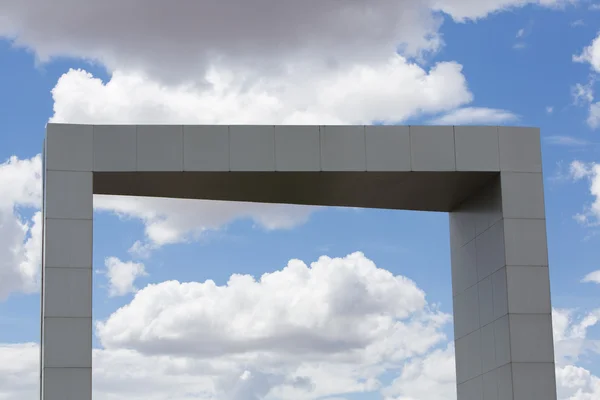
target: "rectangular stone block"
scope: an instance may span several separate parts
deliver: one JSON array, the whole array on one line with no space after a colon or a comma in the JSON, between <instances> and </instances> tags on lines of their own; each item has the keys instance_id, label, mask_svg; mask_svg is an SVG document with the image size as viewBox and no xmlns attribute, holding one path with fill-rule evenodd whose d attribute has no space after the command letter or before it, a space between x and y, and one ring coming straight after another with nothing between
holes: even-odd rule
<instances>
[{"instance_id":1,"label":"rectangular stone block","mask_svg":"<svg viewBox=\"0 0 600 400\"><path fill-rule=\"evenodd\" d=\"M274 126L270 125L260 126L230 126L230 171L275 171L275 149Z\"/></svg>"},{"instance_id":2,"label":"rectangular stone block","mask_svg":"<svg viewBox=\"0 0 600 400\"><path fill-rule=\"evenodd\" d=\"M555 400L557 399L554 363L512 363L513 400Z\"/></svg>"},{"instance_id":3,"label":"rectangular stone block","mask_svg":"<svg viewBox=\"0 0 600 400\"><path fill-rule=\"evenodd\" d=\"M509 314L510 341L511 351L511 362L541 363L545 362L550 363L554 362L554 357L552 333L552 323L550 314Z\"/></svg>"},{"instance_id":4,"label":"rectangular stone block","mask_svg":"<svg viewBox=\"0 0 600 400\"><path fill-rule=\"evenodd\" d=\"M127 171L131 172L136 171L137 161L137 127L134 125L95 125L93 128L93 149L94 171L103 172Z\"/></svg>"},{"instance_id":5,"label":"rectangular stone block","mask_svg":"<svg viewBox=\"0 0 600 400\"><path fill-rule=\"evenodd\" d=\"M477 262L478 280L481 280L489 276L504 266L506 262L504 238L504 220L502 220L493 225L493 226L479 235L475 240Z\"/></svg>"},{"instance_id":6,"label":"rectangular stone block","mask_svg":"<svg viewBox=\"0 0 600 400\"><path fill-rule=\"evenodd\" d=\"M455 352L456 364L457 382L460 388L461 383L468 381L482 374L481 339L481 332L479 329L461 338L455 340Z\"/></svg>"},{"instance_id":7,"label":"rectangular stone block","mask_svg":"<svg viewBox=\"0 0 600 400\"><path fill-rule=\"evenodd\" d=\"M542 167L540 137L540 133L538 128L513 127L503 126L498 127L499 140L500 162L500 167L502 171L522 172L542 172Z\"/></svg>"},{"instance_id":8,"label":"rectangular stone block","mask_svg":"<svg viewBox=\"0 0 600 400\"><path fill-rule=\"evenodd\" d=\"M44 299L45 304L44 309L44 317L92 317L92 269L72 268L50 268L46 267L44 271L45 288Z\"/></svg>"},{"instance_id":9,"label":"rectangular stone block","mask_svg":"<svg viewBox=\"0 0 600 400\"><path fill-rule=\"evenodd\" d=\"M92 400L92 367L88 368L45 368L43 382L43 400Z\"/></svg>"},{"instance_id":10,"label":"rectangular stone block","mask_svg":"<svg viewBox=\"0 0 600 400\"><path fill-rule=\"evenodd\" d=\"M92 365L92 318L60 318L52 317L50 318L44 318L44 342L43 346L44 356L44 366L50 368L90 368Z\"/></svg>"},{"instance_id":11,"label":"rectangular stone block","mask_svg":"<svg viewBox=\"0 0 600 400\"><path fill-rule=\"evenodd\" d=\"M456 157L456 171L500 171L499 161L498 126L454 126Z\"/></svg>"},{"instance_id":12,"label":"rectangular stone block","mask_svg":"<svg viewBox=\"0 0 600 400\"><path fill-rule=\"evenodd\" d=\"M408 126L365 126L366 144L366 153L367 171L411 171L410 131Z\"/></svg>"},{"instance_id":13,"label":"rectangular stone block","mask_svg":"<svg viewBox=\"0 0 600 400\"><path fill-rule=\"evenodd\" d=\"M513 219L525 218L528 219L541 219L545 218L544 192L543 185L543 178L541 173L502 172L501 176L502 188L502 210L504 218Z\"/></svg>"},{"instance_id":14,"label":"rectangular stone block","mask_svg":"<svg viewBox=\"0 0 600 400\"><path fill-rule=\"evenodd\" d=\"M492 276L490 275L480 281L477 285L478 289L479 315L480 326L484 326L491 323L495 320L494 315L494 300L493 295Z\"/></svg>"},{"instance_id":15,"label":"rectangular stone block","mask_svg":"<svg viewBox=\"0 0 600 400\"><path fill-rule=\"evenodd\" d=\"M548 267L544 266L506 266L507 290L507 300L508 312L520 314L551 314L551 303L549 273Z\"/></svg>"},{"instance_id":16,"label":"rectangular stone block","mask_svg":"<svg viewBox=\"0 0 600 400\"><path fill-rule=\"evenodd\" d=\"M228 126L212 125L185 125L183 128L183 142L184 171L229 171L230 158L229 137L229 130Z\"/></svg>"},{"instance_id":17,"label":"rectangular stone block","mask_svg":"<svg viewBox=\"0 0 600 400\"><path fill-rule=\"evenodd\" d=\"M454 140L454 128L451 126L410 126L411 160L412 171L456 171L456 166Z\"/></svg>"},{"instance_id":18,"label":"rectangular stone block","mask_svg":"<svg viewBox=\"0 0 600 400\"><path fill-rule=\"evenodd\" d=\"M321 126L321 167L323 171L366 171L366 151L365 126Z\"/></svg>"},{"instance_id":19,"label":"rectangular stone block","mask_svg":"<svg viewBox=\"0 0 600 400\"><path fill-rule=\"evenodd\" d=\"M493 322L494 329L495 353L496 367L499 367L510 362L511 362L511 348L510 335L509 316L507 314Z\"/></svg>"},{"instance_id":20,"label":"rectangular stone block","mask_svg":"<svg viewBox=\"0 0 600 400\"><path fill-rule=\"evenodd\" d=\"M44 264L46 268L51 267L60 267L92 269L92 252L93 228L91 219L84 220L64 219L45 219L45 257Z\"/></svg>"},{"instance_id":21,"label":"rectangular stone block","mask_svg":"<svg viewBox=\"0 0 600 400\"><path fill-rule=\"evenodd\" d=\"M141 172L158 172L163 171L168 172L179 171L183 171L183 126L179 125L137 125L137 170Z\"/></svg>"},{"instance_id":22,"label":"rectangular stone block","mask_svg":"<svg viewBox=\"0 0 600 400\"><path fill-rule=\"evenodd\" d=\"M546 235L546 227L545 220L541 219L504 219L504 235L506 258L506 265L529 266L544 266L548 265L548 259Z\"/></svg>"},{"instance_id":23,"label":"rectangular stone block","mask_svg":"<svg viewBox=\"0 0 600 400\"><path fill-rule=\"evenodd\" d=\"M478 286L474 285L462 292L457 294L453 298L454 330L455 339L461 338L466 335L480 328L479 315L479 311Z\"/></svg>"},{"instance_id":24,"label":"rectangular stone block","mask_svg":"<svg viewBox=\"0 0 600 400\"><path fill-rule=\"evenodd\" d=\"M92 171L93 165L93 125L88 125L48 123L46 130L46 168L50 170L71 171Z\"/></svg>"},{"instance_id":25,"label":"rectangular stone block","mask_svg":"<svg viewBox=\"0 0 600 400\"><path fill-rule=\"evenodd\" d=\"M455 210L449 214L450 240L452 249L459 248L476 238L475 212L467 207L461 206L459 209Z\"/></svg>"},{"instance_id":26,"label":"rectangular stone block","mask_svg":"<svg viewBox=\"0 0 600 400\"><path fill-rule=\"evenodd\" d=\"M92 219L93 215L93 172L58 171L50 170L46 172L45 197L46 195L45 218L60 219Z\"/></svg>"},{"instance_id":27,"label":"rectangular stone block","mask_svg":"<svg viewBox=\"0 0 600 400\"><path fill-rule=\"evenodd\" d=\"M463 400L480 400L483 394L482 379L483 377L479 376L468 381L458 384L457 391L458 399Z\"/></svg>"},{"instance_id":28,"label":"rectangular stone block","mask_svg":"<svg viewBox=\"0 0 600 400\"><path fill-rule=\"evenodd\" d=\"M477 267L476 250L475 241L473 240L461 247L451 249L452 265L452 281L453 295L457 295L478 282Z\"/></svg>"},{"instance_id":29,"label":"rectangular stone block","mask_svg":"<svg viewBox=\"0 0 600 400\"><path fill-rule=\"evenodd\" d=\"M318 126L275 126L275 162L277 171L321 171L321 166L320 132Z\"/></svg>"}]
</instances>

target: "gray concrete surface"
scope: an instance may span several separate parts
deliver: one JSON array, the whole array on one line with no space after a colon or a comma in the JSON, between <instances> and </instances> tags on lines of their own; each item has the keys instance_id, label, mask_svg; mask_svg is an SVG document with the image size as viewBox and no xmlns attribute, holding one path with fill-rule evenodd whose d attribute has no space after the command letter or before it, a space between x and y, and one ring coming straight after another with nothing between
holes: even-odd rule
<instances>
[{"instance_id":1,"label":"gray concrete surface","mask_svg":"<svg viewBox=\"0 0 600 400\"><path fill-rule=\"evenodd\" d=\"M124 126L48 124L44 150L44 223L42 289L41 399L46 400L90 400L92 391L92 261L93 194L131 195L435 211L449 213L458 400L556 400L550 293L539 129L534 128L449 126L163 126L146 125Z\"/></svg>"}]
</instances>

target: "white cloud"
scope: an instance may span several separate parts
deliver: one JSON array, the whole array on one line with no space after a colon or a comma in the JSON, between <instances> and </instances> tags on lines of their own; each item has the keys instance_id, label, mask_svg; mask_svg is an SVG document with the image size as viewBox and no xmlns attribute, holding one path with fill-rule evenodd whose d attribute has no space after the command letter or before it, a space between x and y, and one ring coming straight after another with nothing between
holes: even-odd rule
<instances>
[{"instance_id":1,"label":"white cloud","mask_svg":"<svg viewBox=\"0 0 600 400\"><path fill-rule=\"evenodd\" d=\"M377 392L381 387L380 374L401 369L407 360L424 356L447 340L443 330L450 321L450 317L427 304L424 293L410 280L379 268L361 253L355 253L343 258L322 257L309 266L298 260L291 260L285 268L255 280L251 276L233 275L226 286L216 286L212 281L182 283L171 281L149 286L137 292L133 300L97 325L97 335L104 347L93 351L94 395L101 400L122 398L155 400L168 398L182 400L187 398L244 400L261 399L267 394L274 399L311 399L356 392ZM22 345L16 349L0 345L0 379L38 368L37 346ZM13 382L0 386L0 399L9 398L16 390ZM21 381L33 393L37 380L25 377ZM426 373L435 374L430 361Z\"/></svg>"},{"instance_id":2,"label":"white cloud","mask_svg":"<svg viewBox=\"0 0 600 400\"><path fill-rule=\"evenodd\" d=\"M598 271L594 271L586 275L582 280L582 282L586 283L590 283L591 282L600 284L600 270L596 270Z\"/></svg>"},{"instance_id":3,"label":"white cloud","mask_svg":"<svg viewBox=\"0 0 600 400\"><path fill-rule=\"evenodd\" d=\"M116 400L122 398L137 400L183 400L191 398L208 400L313 399L357 393L380 393L385 400L452 400L456 398L454 362L454 349L442 332L450 317L429 308L421 290L411 281L378 268L359 252L336 260L324 256L310 266L293 259L286 268L255 280L247 276L233 275L227 286L217 286L210 281L199 283L165 282L142 289L129 304L113 313L99 330L100 339L111 345L93 351L94 396L99 400ZM599 378L578 364L588 353L599 349L598 340L589 337L590 328L598 324L600 310L578 313L572 310L553 310L553 319L559 400L594 400L600 393ZM37 394L39 349L35 344L0 345L0 400L13 400L33 397ZM389 385L381 383L384 376L398 376ZM324 338L336 344L323 346Z\"/></svg>"},{"instance_id":4,"label":"white cloud","mask_svg":"<svg viewBox=\"0 0 600 400\"><path fill-rule=\"evenodd\" d=\"M555 9L560 9L565 7L565 6L578 3L579 0L479 0L475 1L469 0L433 0L433 8L444 12L452 16L453 19L458 22L464 22L468 20L475 20L487 17L490 14L522 7L528 5L535 5Z\"/></svg>"},{"instance_id":5,"label":"white cloud","mask_svg":"<svg viewBox=\"0 0 600 400\"><path fill-rule=\"evenodd\" d=\"M553 145L557 145L573 147L580 147L585 146L590 144L590 142L586 140L570 136L563 136L558 135L554 136L548 136L544 138L546 142Z\"/></svg>"},{"instance_id":6,"label":"white cloud","mask_svg":"<svg viewBox=\"0 0 600 400\"><path fill-rule=\"evenodd\" d=\"M586 105L590 103L594 100L593 81L586 84L577 83L571 88L571 92L573 97L574 104L579 105Z\"/></svg>"},{"instance_id":7,"label":"white cloud","mask_svg":"<svg viewBox=\"0 0 600 400\"><path fill-rule=\"evenodd\" d=\"M552 114L554 110L555 109L551 106L547 106L546 108L546 112L549 114Z\"/></svg>"},{"instance_id":8,"label":"white cloud","mask_svg":"<svg viewBox=\"0 0 600 400\"><path fill-rule=\"evenodd\" d=\"M248 275L233 275L226 286L216 286L211 280L203 283L169 281L149 286L138 292L130 304L118 310L106 320L97 324L97 334L103 346L110 349L124 347L151 354L194 354L200 356L270 351L292 356L318 354L329 354L331 360L336 360L339 353L356 349L366 349L364 356L376 359L386 358L392 361L423 352L442 338L437 330L440 324L447 322L447 316L428 311L409 322L402 321L423 311L426 305L424 294L412 281L379 268L360 253L355 253L344 258L323 257L309 266L298 260L292 260L283 270L262 275L258 281ZM396 348L380 347L383 338ZM423 330L419 335L414 335L416 327Z\"/></svg>"},{"instance_id":9,"label":"white cloud","mask_svg":"<svg viewBox=\"0 0 600 400\"><path fill-rule=\"evenodd\" d=\"M576 160L570 164L569 171L569 175L573 180L578 181L586 178L589 183L589 191L593 198L591 204L585 206L583 211L574 216L575 220L586 225L597 225L600 221L600 164L592 162L591 163L587 163Z\"/></svg>"},{"instance_id":10,"label":"white cloud","mask_svg":"<svg viewBox=\"0 0 600 400\"><path fill-rule=\"evenodd\" d=\"M595 103L590 104L589 109L589 114L587 120L587 124L591 127L589 128L595 129L599 127L600 125L600 101Z\"/></svg>"},{"instance_id":11,"label":"white cloud","mask_svg":"<svg viewBox=\"0 0 600 400\"><path fill-rule=\"evenodd\" d=\"M296 75L298 66L308 63L312 70L336 70L337 66L386 59L402 44L410 55L440 47L437 31L441 21L432 15L425 2L413 0L378 0L374 3L362 1L343 3L262 0L253 3L237 0L180 3L175 7L160 0L136 0L125 3L115 0L75 3L68 0L54 1L51 6L43 0L26 0L15 3L3 3L0 10L5 19L0 26L0 35L15 38L16 44L31 48L42 61L58 56L69 56L100 61L111 70L143 71L165 82L185 81L200 82L210 68L241 66L264 75ZM60 24L47 23L53 20L61 20ZM111 29L106 29L106 21L110 21Z\"/></svg>"},{"instance_id":12,"label":"white cloud","mask_svg":"<svg viewBox=\"0 0 600 400\"><path fill-rule=\"evenodd\" d=\"M517 120L518 116L509 111L498 109L475 107L467 107L465 108L457 109L450 112L431 121L432 124L443 125L465 125L488 124L499 124L511 121Z\"/></svg>"},{"instance_id":13,"label":"white cloud","mask_svg":"<svg viewBox=\"0 0 600 400\"><path fill-rule=\"evenodd\" d=\"M426 355L427 356L412 359L404 365L399 376L387 387L382 390L385 399L390 400L394 399L401 400L424 400L428 399L445 400L455 400L457 395L456 388L455 360L454 353L454 346L450 344L444 349L436 349Z\"/></svg>"},{"instance_id":14,"label":"white cloud","mask_svg":"<svg viewBox=\"0 0 600 400\"><path fill-rule=\"evenodd\" d=\"M41 200L41 158L37 156L30 159L22 160L12 157L0 165L0 188L7 188L0 191L0 300L4 299L10 294L18 291L29 293L39 290L39 276L41 260L41 212L35 212L29 221L21 215L21 209L26 208L30 209L39 207Z\"/></svg>"},{"instance_id":15,"label":"white cloud","mask_svg":"<svg viewBox=\"0 0 600 400\"><path fill-rule=\"evenodd\" d=\"M310 215L316 208L314 207L273 204L251 203L182 199L152 198L121 196L109 196L97 195L94 200L95 211L111 212L126 218L134 218L139 219L144 223L146 239L134 243L130 250L132 254L140 256L147 256L148 252L164 245L198 240L207 232L221 229L234 220L247 218L252 220L261 227L268 230L287 229L294 227L307 221Z\"/></svg>"},{"instance_id":16,"label":"white cloud","mask_svg":"<svg viewBox=\"0 0 600 400\"><path fill-rule=\"evenodd\" d=\"M135 280L139 277L146 276L147 274L143 263L136 263L131 261L127 262L122 261L116 257L108 257L105 259L106 273L109 283L109 296L113 297L125 295L129 293L134 293L138 290L134 285Z\"/></svg>"},{"instance_id":17,"label":"white cloud","mask_svg":"<svg viewBox=\"0 0 600 400\"><path fill-rule=\"evenodd\" d=\"M43 0L25 0L17 2L4 2L0 7L0 35L13 39L17 45L31 48L42 62L54 57L67 56L99 61L111 70L142 71L164 82L201 82L211 68L233 70L236 75L241 71L250 71L245 77L255 82L257 76L295 76L303 67L309 67L311 74L321 74L352 64L380 64L400 47L408 55L418 55L425 51L437 50L442 43L438 31L443 19L432 12L441 10L459 21L482 18L492 13L532 4L555 7L574 2L570 0L490 0L473 2L469 0L402 0L355 1L342 3L264 0L251 3L238 0L226 0L215 2L183 2L174 7L159 0L134 0L124 3L117 0L74 3L68 0L55 1L51 4ZM110 21L110 29L106 29L106 21ZM48 23L59 20L60 24Z\"/></svg>"},{"instance_id":18,"label":"white cloud","mask_svg":"<svg viewBox=\"0 0 600 400\"><path fill-rule=\"evenodd\" d=\"M593 40L591 44L584 48L581 53L573 56L573 61L583 63L589 63L593 70L600 73L600 32L597 37Z\"/></svg>"},{"instance_id":19,"label":"white cloud","mask_svg":"<svg viewBox=\"0 0 600 400\"><path fill-rule=\"evenodd\" d=\"M115 73L106 84L83 71L72 70L62 76L53 90L55 114L50 121L82 123L168 123L187 124L202 123L251 124L368 124L375 120L401 121L421 113L434 113L448 111L471 101L473 97L468 88L460 65L453 62L442 62L427 70L395 54L379 64L340 66L339 71L332 73L307 75L301 72L291 78L247 81L245 75L237 76L232 71L224 69L212 71L209 79L214 83L210 89L200 89L193 87L165 87L141 75L122 72Z\"/></svg>"}]
</instances>

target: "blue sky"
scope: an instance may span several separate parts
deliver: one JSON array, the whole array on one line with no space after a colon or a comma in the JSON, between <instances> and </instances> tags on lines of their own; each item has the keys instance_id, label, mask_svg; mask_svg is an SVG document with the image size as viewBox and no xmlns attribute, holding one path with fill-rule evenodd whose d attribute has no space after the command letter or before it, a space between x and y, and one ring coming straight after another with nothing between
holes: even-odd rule
<instances>
[{"instance_id":1,"label":"blue sky","mask_svg":"<svg viewBox=\"0 0 600 400\"><path fill-rule=\"evenodd\" d=\"M122 123L296 123L509 124L541 127L552 298L560 400L600 399L600 286L599 244L600 198L599 145L600 107L596 93L600 88L600 35L600 10L590 1L551 1L513 7L516 1L489 1L472 8L467 1L442 1L429 8L415 1L400 5L382 0L379 30L336 15L317 29L323 40L315 42L298 15L296 37L281 35L283 47L251 29L262 24L258 19L236 31L225 31L209 19L223 10L195 8L203 27L174 29L168 21L187 18L190 10L171 9L160 23L150 24L161 5L151 1L136 21L147 19L149 27L121 22L116 13L113 29L97 28L93 15L113 12L92 2L72 10L66 1L52 7L30 0L23 2L60 21L55 27L38 23L38 15L18 6L0 6L0 21L9 21L0 31L0 171L0 400L34 398L37 392L37 342L39 338L39 231L39 155L47 122ZM94 340L95 394L100 400L131 396L131 385L144 382L153 393L139 393L140 398L272 399L321 398L423 400L454 399L450 269L447 214L398 211L292 207L96 197L94 223L94 319L101 321ZM323 257L321 264L341 269L365 285L377 284L358 271L380 268L392 273L384 278L401 286L400 304L383 306L378 315L394 320L394 312L408 312L405 336L355 336L368 343L351 365L311 352L312 361L283 351L267 357L258 349L245 358L237 355L172 355L157 336L144 345L133 339L151 322L180 338L182 346L193 346L189 331L174 331L173 323L186 323L183 313L199 320L197 329L211 331L204 318L212 312L241 330L251 319L233 306L243 300L252 307L292 299L309 304L324 291L343 290L344 281L322 276L324 288L313 287L290 272L270 275L292 287L284 295L260 279L263 274L279 272L294 258L309 265ZM145 367L158 353L172 361L171 381L163 381ZM317 309L273 309L291 320L312 321L306 314L322 312ZM427 16L405 29L392 21L417 11ZM212 281L224 291L218 297L204 286L185 287L182 283ZM230 283L234 274L251 275L260 283ZM148 298L167 306L172 315L160 314ZM136 16L126 6L118 10L127 22ZM131 369L138 380L126 382L121 377ZM224 298L225 306L208 306L211 300ZM428 363L440 366L433 376L427 372ZM300 377L311 383L307 386L289 383ZM236 43L243 43L252 49L241 53ZM271 317L253 316L267 325ZM206 35L214 29L214 47ZM16 375L23 383L1 378ZM355 22L356 32L342 28ZM276 328L266 328L275 341ZM389 51L395 46L404 49L398 54ZM130 328L122 324L134 315Z\"/></svg>"}]
</instances>

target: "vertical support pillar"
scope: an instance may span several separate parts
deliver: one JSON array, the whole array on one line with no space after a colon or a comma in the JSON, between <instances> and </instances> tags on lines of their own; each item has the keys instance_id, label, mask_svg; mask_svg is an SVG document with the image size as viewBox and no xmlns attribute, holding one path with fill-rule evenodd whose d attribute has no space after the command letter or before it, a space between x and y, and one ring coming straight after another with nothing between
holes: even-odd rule
<instances>
[{"instance_id":1,"label":"vertical support pillar","mask_svg":"<svg viewBox=\"0 0 600 400\"><path fill-rule=\"evenodd\" d=\"M455 347L458 400L556 400L556 389L549 277L539 134L521 129L517 138L511 131L500 132L500 174L477 194L466 201L450 214Z\"/></svg>"},{"instance_id":2,"label":"vertical support pillar","mask_svg":"<svg viewBox=\"0 0 600 400\"><path fill-rule=\"evenodd\" d=\"M42 290L41 383L41 400L91 400L92 362L92 220L93 213L92 127L77 125L53 125L48 126L45 148L44 167L44 222Z\"/></svg>"}]
</instances>

